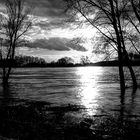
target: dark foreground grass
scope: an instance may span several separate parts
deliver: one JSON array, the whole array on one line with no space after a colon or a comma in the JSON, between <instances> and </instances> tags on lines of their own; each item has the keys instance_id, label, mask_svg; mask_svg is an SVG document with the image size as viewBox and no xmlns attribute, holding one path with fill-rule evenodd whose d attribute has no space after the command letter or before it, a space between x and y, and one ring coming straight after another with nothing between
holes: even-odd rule
<instances>
[{"instance_id":1,"label":"dark foreground grass","mask_svg":"<svg viewBox=\"0 0 140 140\"><path fill-rule=\"evenodd\" d=\"M18 104L10 106L1 105L0 110L0 138L5 137L10 139L21 140L126 140L131 139L135 140L140 139L140 125L139 116L132 116L127 118L126 116L108 115L107 114L103 115L98 115L90 117L77 118L74 114L76 114L76 112L80 112L83 108L75 105L71 105L63 106L56 107L44 102L23 102L22 104Z\"/></svg>"}]
</instances>

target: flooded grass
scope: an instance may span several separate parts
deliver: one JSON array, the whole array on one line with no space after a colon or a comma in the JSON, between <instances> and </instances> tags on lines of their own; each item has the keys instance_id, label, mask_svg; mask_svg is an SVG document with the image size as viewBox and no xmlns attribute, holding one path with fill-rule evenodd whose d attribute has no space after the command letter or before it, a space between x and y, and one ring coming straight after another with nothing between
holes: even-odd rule
<instances>
[{"instance_id":1,"label":"flooded grass","mask_svg":"<svg viewBox=\"0 0 140 140\"><path fill-rule=\"evenodd\" d=\"M5 105L0 107L0 135L8 138L22 140L51 140L88 140L92 139L99 140L122 140L135 139L135 140L140 138L140 116L132 116L127 118L126 116L108 115L109 114L103 115L97 115L90 117L84 117L79 119L74 116L66 115L70 112L74 113L79 111L84 108L75 105L59 106L53 106L50 104L43 102L38 102L32 101L34 102L27 102L10 106L5 106Z\"/></svg>"}]
</instances>

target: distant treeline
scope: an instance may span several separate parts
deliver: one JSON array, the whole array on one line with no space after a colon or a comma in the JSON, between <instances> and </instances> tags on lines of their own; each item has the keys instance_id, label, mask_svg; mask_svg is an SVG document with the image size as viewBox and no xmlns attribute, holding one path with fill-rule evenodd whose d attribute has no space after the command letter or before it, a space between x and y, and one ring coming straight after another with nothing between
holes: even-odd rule
<instances>
[{"instance_id":1,"label":"distant treeline","mask_svg":"<svg viewBox=\"0 0 140 140\"><path fill-rule=\"evenodd\" d=\"M5 66L5 67L11 65L13 67L35 67L46 66L46 61L42 58L30 56L25 56L21 55L19 56L14 56L16 57L12 60L9 59L8 61L5 59L0 60L0 67Z\"/></svg>"},{"instance_id":2,"label":"distant treeline","mask_svg":"<svg viewBox=\"0 0 140 140\"><path fill-rule=\"evenodd\" d=\"M2 59L0 61L0 67L4 67L2 66L7 67L7 66L18 67L67 67L82 66L89 64L89 61L87 61L87 58L83 58L82 56L82 58L80 62L81 63L77 63L75 64L73 59L69 57L65 57L61 58L56 61L54 61L47 63L45 60L45 59L37 57L30 56L26 56L20 55L18 56L14 56L16 57L12 60L8 59L10 60Z\"/></svg>"},{"instance_id":3,"label":"distant treeline","mask_svg":"<svg viewBox=\"0 0 140 140\"><path fill-rule=\"evenodd\" d=\"M54 61L47 63L45 60L45 59L37 57L29 56L25 56L21 55L19 56L15 56L14 60L10 60L9 58L9 61L8 61L4 59L0 60L0 67L6 66L4 67L11 65L13 67L69 67L86 66L118 66L118 64L119 64L117 60L111 61L102 61L95 63L91 63L85 59L81 59L83 60L79 62L81 63L74 63L74 60L72 58L68 57L64 57L57 60L56 62ZM140 64L140 59L138 60L131 60L131 65L135 66L139 66ZM125 62L124 60L124 67L126 63Z\"/></svg>"}]
</instances>

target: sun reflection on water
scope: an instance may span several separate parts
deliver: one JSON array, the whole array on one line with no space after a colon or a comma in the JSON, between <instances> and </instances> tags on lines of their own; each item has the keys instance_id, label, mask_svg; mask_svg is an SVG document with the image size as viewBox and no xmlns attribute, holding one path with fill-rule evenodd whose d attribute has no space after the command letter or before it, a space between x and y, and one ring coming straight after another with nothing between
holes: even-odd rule
<instances>
[{"instance_id":1,"label":"sun reflection on water","mask_svg":"<svg viewBox=\"0 0 140 140\"><path fill-rule=\"evenodd\" d=\"M94 115L96 114L96 110L99 104L98 102L99 92L97 83L99 76L102 72L102 68L100 67L81 67L83 68L78 68L77 72L77 75L81 76L80 77L79 82L80 80L81 87L79 91L79 95L81 104L85 106L86 110L88 115Z\"/></svg>"}]
</instances>

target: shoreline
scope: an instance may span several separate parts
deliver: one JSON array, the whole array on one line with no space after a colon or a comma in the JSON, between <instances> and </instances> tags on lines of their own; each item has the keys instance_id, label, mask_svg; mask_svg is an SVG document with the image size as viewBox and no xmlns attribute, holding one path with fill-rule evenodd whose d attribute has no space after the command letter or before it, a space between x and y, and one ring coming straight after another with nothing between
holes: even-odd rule
<instances>
[{"instance_id":1,"label":"shoreline","mask_svg":"<svg viewBox=\"0 0 140 140\"><path fill-rule=\"evenodd\" d=\"M140 138L140 126L139 128L140 120L140 116L131 116L130 118L117 116L112 116L107 113L105 114L103 113L99 115L89 116L82 116L80 119L75 117L75 115L70 115L69 112L74 114L85 108L78 106L69 104L65 106L52 106L48 102L34 101L30 101L24 100L20 105L19 103L9 106L5 105L1 105L0 110L0 136L11 139L27 140L29 139L46 140L60 140L64 139L73 140L88 140L92 139L99 140L114 140L119 139L124 140L129 138L138 139Z\"/></svg>"},{"instance_id":2,"label":"shoreline","mask_svg":"<svg viewBox=\"0 0 140 140\"><path fill-rule=\"evenodd\" d=\"M18 66L14 66L14 65L11 67L16 68L58 68L67 67L65 68L69 67L67 68L72 67L117 67L119 66L119 62L116 60L112 61L101 61L93 63L85 64L67 64L63 65L55 64L50 64L50 63L43 65L36 65L38 64L33 65L27 64L29 65ZM131 61L131 65L134 67L136 66L140 66L140 61ZM125 66L127 67L126 63L125 62L124 60L123 64L124 68ZM1 65L0 68L2 68Z\"/></svg>"}]
</instances>

